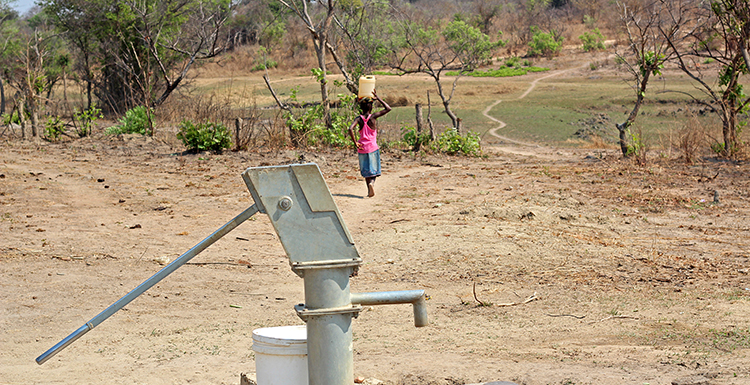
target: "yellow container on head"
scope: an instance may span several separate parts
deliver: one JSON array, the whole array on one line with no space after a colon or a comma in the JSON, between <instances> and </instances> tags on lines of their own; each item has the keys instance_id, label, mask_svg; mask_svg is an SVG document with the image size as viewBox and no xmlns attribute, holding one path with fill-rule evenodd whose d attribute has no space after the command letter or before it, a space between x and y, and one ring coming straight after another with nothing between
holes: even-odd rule
<instances>
[{"instance_id":1,"label":"yellow container on head","mask_svg":"<svg viewBox=\"0 0 750 385\"><path fill-rule=\"evenodd\" d=\"M375 88L375 77L371 75L360 77L359 82L359 87L358 98L366 98L364 97L374 98L373 91Z\"/></svg>"}]
</instances>

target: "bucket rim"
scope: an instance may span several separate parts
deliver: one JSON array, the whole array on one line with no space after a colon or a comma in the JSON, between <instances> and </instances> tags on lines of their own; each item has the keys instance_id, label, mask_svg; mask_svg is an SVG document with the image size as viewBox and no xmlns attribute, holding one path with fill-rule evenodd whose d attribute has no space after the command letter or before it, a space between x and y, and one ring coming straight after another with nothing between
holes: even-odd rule
<instances>
[{"instance_id":1,"label":"bucket rim","mask_svg":"<svg viewBox=\"0 0 750 385\"><path fill-rule=\"evenodd\" d=\"M277 345L286 345L298 343L307 343L307 338L306 325L292 325L288 326L268 327L253 330L252 336L255 341L268 344Z\"/></svg>"}]
</instances>

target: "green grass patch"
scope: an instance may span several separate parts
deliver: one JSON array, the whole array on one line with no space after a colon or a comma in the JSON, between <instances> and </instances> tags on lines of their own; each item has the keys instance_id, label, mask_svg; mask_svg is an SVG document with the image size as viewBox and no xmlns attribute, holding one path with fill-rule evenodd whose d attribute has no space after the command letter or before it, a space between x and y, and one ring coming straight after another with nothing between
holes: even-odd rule
<instances>
[{"instance_id":1,"label":"green grass patch","mask_svg":"<svg viewBox=\"0 0 750 385\"><path fill-rule=\"evenodd\" d=\"M486 71L476 70L465 74L466 76L479 77L506 77L523 76L530 72L540 72L549 71L549 68L539 67L535 67L503 67L496 69L491 69ZM459 71L448 71L445 76L455 76L459 75Z\"/></svg>"},{"instance_id":2,"label":"green grass patch","mask_svg":"<svg viewBox=\"0 0 750 385\"><path fill-rule=\"evenodd\" d=\"M387 76L399 76L404 75L404 72L399 72L395 73L386 71L374 71L373 70L372 75Z\"/></svg>"}]
</instances>

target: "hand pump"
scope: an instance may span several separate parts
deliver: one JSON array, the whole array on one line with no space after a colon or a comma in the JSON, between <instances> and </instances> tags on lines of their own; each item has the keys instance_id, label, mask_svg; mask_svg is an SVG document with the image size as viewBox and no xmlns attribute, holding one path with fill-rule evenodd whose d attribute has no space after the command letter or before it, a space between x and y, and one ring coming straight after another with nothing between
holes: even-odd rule
<instances>
[{"instance_id":1,"label":"hand pump","mask_svg":"<svg viewBox=\"0 0 750 385\"><path fill-rule=\"evenodd\" d=\"M304 280L305 303L294 306L298 316L307 323L308 373L310 385L342 385L351 383L353 376L352 319L358 316L363 306L412 303L416 327L428 325L424 290L365 293L350 293L349 277L358 270L362 262L349 232L317 165L312 164L250 168L241 174L254 199L254 204L161 270L36 359L37 363L42 364L112 315L256 213L260 212L268 215L290 261L292 270Z\"/></svg>"}]
</instances>

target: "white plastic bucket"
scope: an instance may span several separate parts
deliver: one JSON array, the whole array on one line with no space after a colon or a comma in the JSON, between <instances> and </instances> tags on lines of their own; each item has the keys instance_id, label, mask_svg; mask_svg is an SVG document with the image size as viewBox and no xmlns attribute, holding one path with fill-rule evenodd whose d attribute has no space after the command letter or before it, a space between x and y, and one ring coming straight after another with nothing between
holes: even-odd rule
<instances>
[{"instance_id":1,"label":"white plastic bucket","mask_svg":"<svg viewBox=\"0 0 750 385\"><path fill-rule=\"evenodd\" d=\"M365 97L374 98L373 91L375 88L375 77L370 75L366 76L360 77L359 82L359 87L358 98L363 98Z\"/></svg>"},{"instance_id":2,"label":"white plastic bucket","mask_svg":"<svg viewBox=\"0 0 750 385\"><path fill-rule=\"evenodd\" d=\"M307 334L305 325L274 327L253 330L253 349L255 354L257 385L308 385L307 346Z\"/></svg>"}]
</instances>

